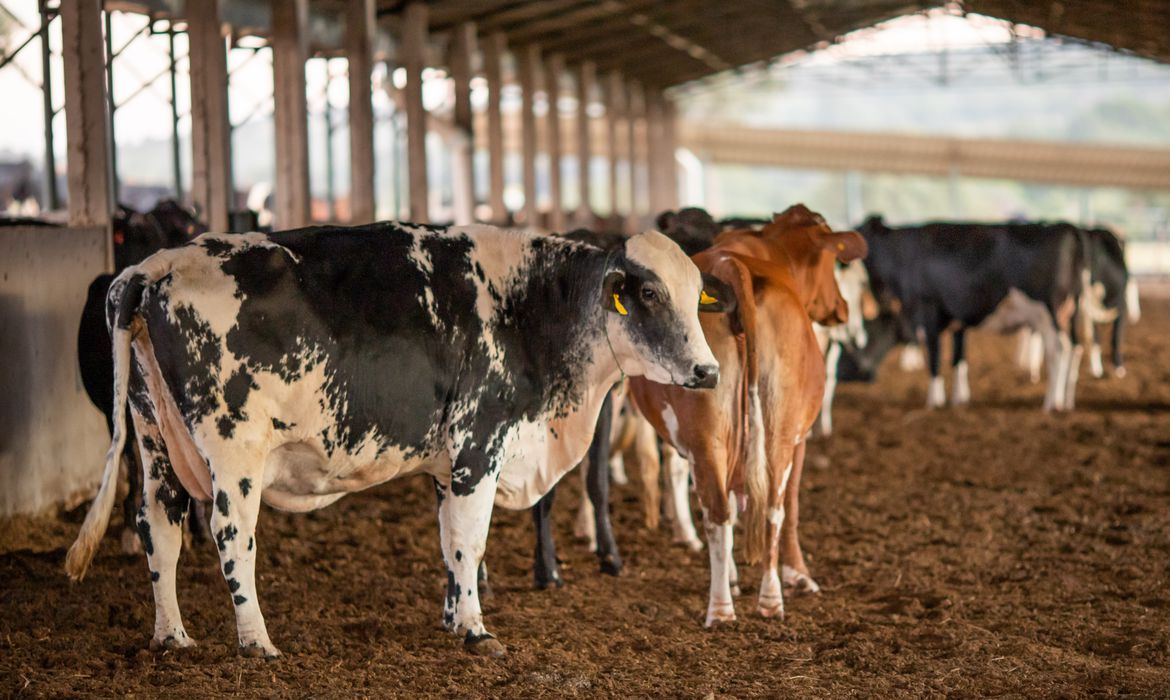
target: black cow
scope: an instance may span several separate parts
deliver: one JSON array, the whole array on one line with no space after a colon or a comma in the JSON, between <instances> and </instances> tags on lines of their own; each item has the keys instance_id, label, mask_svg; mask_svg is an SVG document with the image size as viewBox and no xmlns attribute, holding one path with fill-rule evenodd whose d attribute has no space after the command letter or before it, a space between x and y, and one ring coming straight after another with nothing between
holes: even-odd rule
<instances>
[{"instance_id":1,"label":"black cow","mask_svg":"<svg viewBox=\"0 0 1170 700\"><path fill-rule=\"evenodd\" d=\"M182 245L207 229L191 212L172 200L162 200L150 212L140 213L123 205L119 206L112 219L115 268L119 271L142 261L158 250ZM109 432L113 435L114 369L110 335L105 320L105 300L115 274L101 274L91 282L79 322L77 354L82 383L90 400L104 414ZM126 441L124 452L130 487L123 504L124 529L122 536L122 548L129 553L140 551L140 544L133 525L141 498L141 470L134 439Z\"/></svg>"},{"instance_id":2,"label":"black cow","mask_svg":"<svg viewBox=\"0 0 1170 700\"><path fill-rule=\"evenodd\" d=\"M1097 323L1112 323L1111 360L1115 374L1120 377L1126 374L1121 348L1126 322L1137 322L1140 318L1136 282L1130 277L1125 258L1124 244L1112 231L1102 228L1085 230L1085 245L1089 277L1082 300L1083 331L1089 344L1090 370L1094 377L1103 377L1104 370L1098 338Z\"/></svg>"},{"instance_id":3,"label":"black cow","mask_svg":"<svg viewBox=\"0 0 1170 700\"><path fill-rule=\"evenodd\" d=\"M1013 224L936 223L891 229L878 217L870 217L859 229L870 247L866 263L874 293L885 308L898 304L908 323L922 335L928 353L931 382L927 399L928 408L944 405L946 398L940 370L940 334L953 327L953 363L955 371L952 404L966 404L970 399L963 339L968 328L979 327L1001 333L1027 326L1043 334L1049 369L1048 389L1044 403L1045 410L1065 410L1073 408L1077 370L1082 349L1078 343L1076 323L1085 258L1081 232L1069 224Z\"/></svg>"},{"instance_id":4,"label":"black cow","mask_svg":"<svg viewBox=\"0 0 1170 700\"><path fill-rule=\"evenodd\" d=\"M116 466L125 438L125 409L129 405L144 458L145 503L138 521L150 568L156 613L152 646L170 648L191 647L176 599L176 570L182 524L191 498L213 503L211 523L235 611L240 652L246 656L277 657L258 604L255 570L260 503L299 513L324 507L349 493L402 476L425 473L433 478L439 503L440 544L448 575L442 621L473 653L500 655L505 649L484 627L476 581L494 505L528 509L584 457L605 396L622 373L698 389L715 386L719 370L697 319L703 283L698 269L670 239L652 232L629 238L620 251L609 252L567 240L486 226L440 227L387 222L359 227L318 227L272 234L204 235L182 248L161 251L118 275L110 289L106 312L113 336L115 379L114 438L98 495L66 560L66 571L77 580L87 571L112 508Z\"/></svg>"}]
</instances>

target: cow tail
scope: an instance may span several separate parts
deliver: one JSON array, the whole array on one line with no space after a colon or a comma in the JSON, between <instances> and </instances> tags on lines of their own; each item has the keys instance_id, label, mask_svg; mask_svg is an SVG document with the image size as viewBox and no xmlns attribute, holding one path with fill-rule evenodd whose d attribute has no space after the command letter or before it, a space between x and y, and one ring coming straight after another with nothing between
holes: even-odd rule
<instances>
[{"instance_id":1,"label":"cow tail","mask_svg":"<svg viewBox=\"0 0 1170 700\"><path fill-rule=\"evenodd\" d=\"M114 388L113 433L112 442L106 456L106 464L97 494L87 514L77 538L69 550L65 562L65 571L73 581L79 581L83 578L107 529L117 489L118 466L126 438L126 419L131 356L131 325L144 289L144 278L140 275L122 276L115 280L107 297L107 322L110 326L114 364Z\"/></svg>"},{"instance_id":2,"label":"cow tail","mask_svg":"<svg viewBox=\"0 0 1170 700\"><path fill-rule=\"evenodd\" d=\"M747 503L744 513L744 548L747 561L751 564L758 563L766 553L769 504L768 467L765 446L765 437L759 383L759 359L757 345L757 310L752 276L747 266L740 260L728 257L727 278L735 292L737 304L732 331L743 340L736 345L740 353L740 365L744 368L739 394L741 415L747 419L741 422L740 457Z\"/></svg>"}]
</instances>

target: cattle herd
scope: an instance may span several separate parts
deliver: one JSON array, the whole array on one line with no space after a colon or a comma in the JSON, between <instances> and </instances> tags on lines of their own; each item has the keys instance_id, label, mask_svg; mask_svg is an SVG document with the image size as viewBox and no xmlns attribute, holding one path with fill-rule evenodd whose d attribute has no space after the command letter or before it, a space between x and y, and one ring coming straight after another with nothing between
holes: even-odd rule
<instances>
[{"instance_id":1,"label":"cattle herd","mask_svg":"<svg viewBox=\"0 0 1170 700\"><path fill-rule=\"evenodd\" d=\"M1112 366L1121 375L1123 326L1139 316L1137 296L1115 234L1063 224L934 224L896 228L872 217L853 231L834 231L819 214L797 204L769 219L715 220L701 208L662 213L654 230L630 237L587 230L552 235L493 227L381 223L357 227L323 226L275 233L213 234L169 201L147 214L121 212L114 225L117 273L94 280L81 321L78 352L85 389L106 416L112 439L98 493L65 563L70 577L83 578L108 524L123 463L130 474L122 546L147 557L155 602L152 648L190 647L175 593L184 524L214 541L236 616L240 654L268 658L280 655L265 629L255 572L260 504L300 513L327 506L348 493L403 476L426 474L433 480L447 581L441 620L474 654L501 655L505 648L484 626L479 593L488 573L483 559L493 506L531 510L537 535L533 571L536 587L562 585L550 522L556 483L579 463L585 483L577 531L590 539L603 573L617 575L623 567L609 519L608 484L635 469L641 475L645 523L671 520L675 541L701 549L689 506L692 488L700 501L711 570L706 625L733 621L738 585L732 533L740 525L744 562L761 565L757 610L764 617L783 616L783 592L817 592L798 539L800 480L810 434L830 435L833 391L839 381L871 381L886 352L901 347L904 363L925 349L930 409L946 405L939 338L952 333L952 405L971 401L964 338L968 328L1020 333L1020 361L1038 381L1041 363L1047 370L1046 411L1072 410L1084 343L1094 375L1104 373L1096 326L1112 323Z\"/></svg>"}]
</instances>

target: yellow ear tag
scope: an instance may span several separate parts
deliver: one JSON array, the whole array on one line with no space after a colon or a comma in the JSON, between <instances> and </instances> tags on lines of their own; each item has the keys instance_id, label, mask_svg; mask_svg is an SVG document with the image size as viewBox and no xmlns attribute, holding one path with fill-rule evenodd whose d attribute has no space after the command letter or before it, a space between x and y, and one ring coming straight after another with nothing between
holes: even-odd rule
<instances>
[{"instance_id":1,"label":"yellow ear tag","mask_svg":"<svg viewBox=\"0 0 1170 700\"><path fill-rule=\"evenodd\" d=\"M844 251L846 246L842 243L838 243L836 247L838 251Z\"/></svg>"},{"instance_id":2,"label":"yellow ear tag","mask_svg":"<svg viewBox=\"0 0 1170 700\"><path fill-rule=\"evenodd\" d=\"M700 303L702 305L708 305L712 304L717 303L717 299L707 294L705 290L701 290Z\"/></svg>"},{"instance_id":3,"label":"yellow ear tag","mask_svg":"<svg viewBox=\"0 0 1170 700\"><path fill-rule=\"evenodd\" d=\"M613 293L613 299L615 307L619 314L623 316L628 315L627 309L621 304L618 293Z\"/></svg>"}]
</instances>

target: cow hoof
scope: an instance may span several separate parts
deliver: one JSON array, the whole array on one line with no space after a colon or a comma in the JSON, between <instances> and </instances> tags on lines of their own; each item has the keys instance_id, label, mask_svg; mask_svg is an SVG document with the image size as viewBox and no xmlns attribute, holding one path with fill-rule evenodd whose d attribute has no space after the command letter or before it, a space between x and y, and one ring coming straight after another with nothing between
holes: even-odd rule
<instances>
[{"instance_id":1,"label":"cow hoof","mask_svg":"<svg viewBox=\"0 0 1170 700\"><path fill-rule=\"evenodd\" d=\"M175 651L180 649L189 648L196 646L196 642L184 634L180 637L168 636L164 639L152 638L149 645L150 650L155 651Z\"/></svg>"},{"instance_id":2,"label":"cow hoof","mask_svg":"<svg viewBox=\"0 0 1170 700\"><path fill-rule=\"evenodd\" d=\"M679 544L694 552L700 552L703 548L703 542L696 538L689 538L687 539L675 539L673 543Z\"/></svg>"},{"instance_id":3,"label":"cow hoof","mask_svg":"<svg viewBox=\"0 0 1170 700\"><path fill-rule=\"evenodd\" d=\"M709 605L705 623L705 627L712 628L722 625L730 624L736 622L736 616L733 603L729 603L722 604L715 604Z\"/></svg>"},{"instance_id":4,"label":"cow hoof","mask_svg":"<svg viewBox=\"0 0 1170 700\"><path fill-rule=\"evenodd\" d=\"M761 601L758 610L760 615L765 618L777 618L783 622L785 615L783 602L779 601L774 603Z\"/></svg>"},{"instance_id":5,"label":"cow hoof","mask_svg":"<svg viewBox=\"0 0 1170 700\"><path fill-rule=\"evenodd\" d=\"M737 597L741 595L742 591L738 583L732 583L730 586L730 590L733 597Z\"/></svg>"},{"instance_id":6,"label":"cow hoof","mask_svg":"<svg viewBox=\"0 0 1170 700\"><path fill-rule=\"evenodd\" d=\"M480 656L495 657L497 658L506 655L506 647L488 632L482 635L475 635L469 632L465 639L465 647L470 653Z\"/></svg>"},{"instance_id":7,"label":"cow hoof","mask_svg":"<svg viewBox=\"0 0 1170 700\"><path fill-rule=\"evenodd\" d=\"M1114 376L1119 379L1121 379L1125 377L1127 373L1126 367L1122 366L1114 368Z\"/></svg>"},{"instance_id":8,"label":"cow hoof","mask_svg":"<svg viewBox=\"0 0 1170 700\"><path fill-rule=\"evenodd\" d=\"M612 576L619 576L623 567L623 563L620 557L616 555L610 555L600 559L599 564L601 573Z\"/></svg>"},{"instance_id":9,"label":"cow hoof","mask_svg":"<svg viewBox=\"0 0 1170 700\"><path fill-rule=\"evenodd\" d=\"M806 573L801 572L784 564L782 568L782 579L784 587L791 593L800 594L817 594L821 590L819 584Z\"/></svg>"},{"instance_id":10,"label":"cow hoof","mask_svg":"<svg viewBox=\"0 0 1170 700\"><path fill-rule=\"evenodd\" d=\"M558 573L550 577L536 577L535 584L535 588L538 590L547 590L550 586L558 589L564 587L564 581Z\"/></svg>"},{"instance_id":11,"label":"cow hoof","mask_svg":"<svg viewBox=\"0 0 1170 700\"><path fill-rule=\"evenodd\" d=\"M132 528L124 528L121 537L121 548L124 553L128 555L141 555L143 550L139 536Z\"/></svg>"},{"instance_id":12,"label":"cow hoof","mask_svg":"<svg viewBox=\"0 0 1170 700\"><path fill-rule=\"evenodd\" d=\"M274 647L270 646L267 647L257 642L253 642L246 645L239 646L238 651L240 656L246 658L252 658L275 659L281 657L281 652Z\"/></svg>"}]
</instances>

